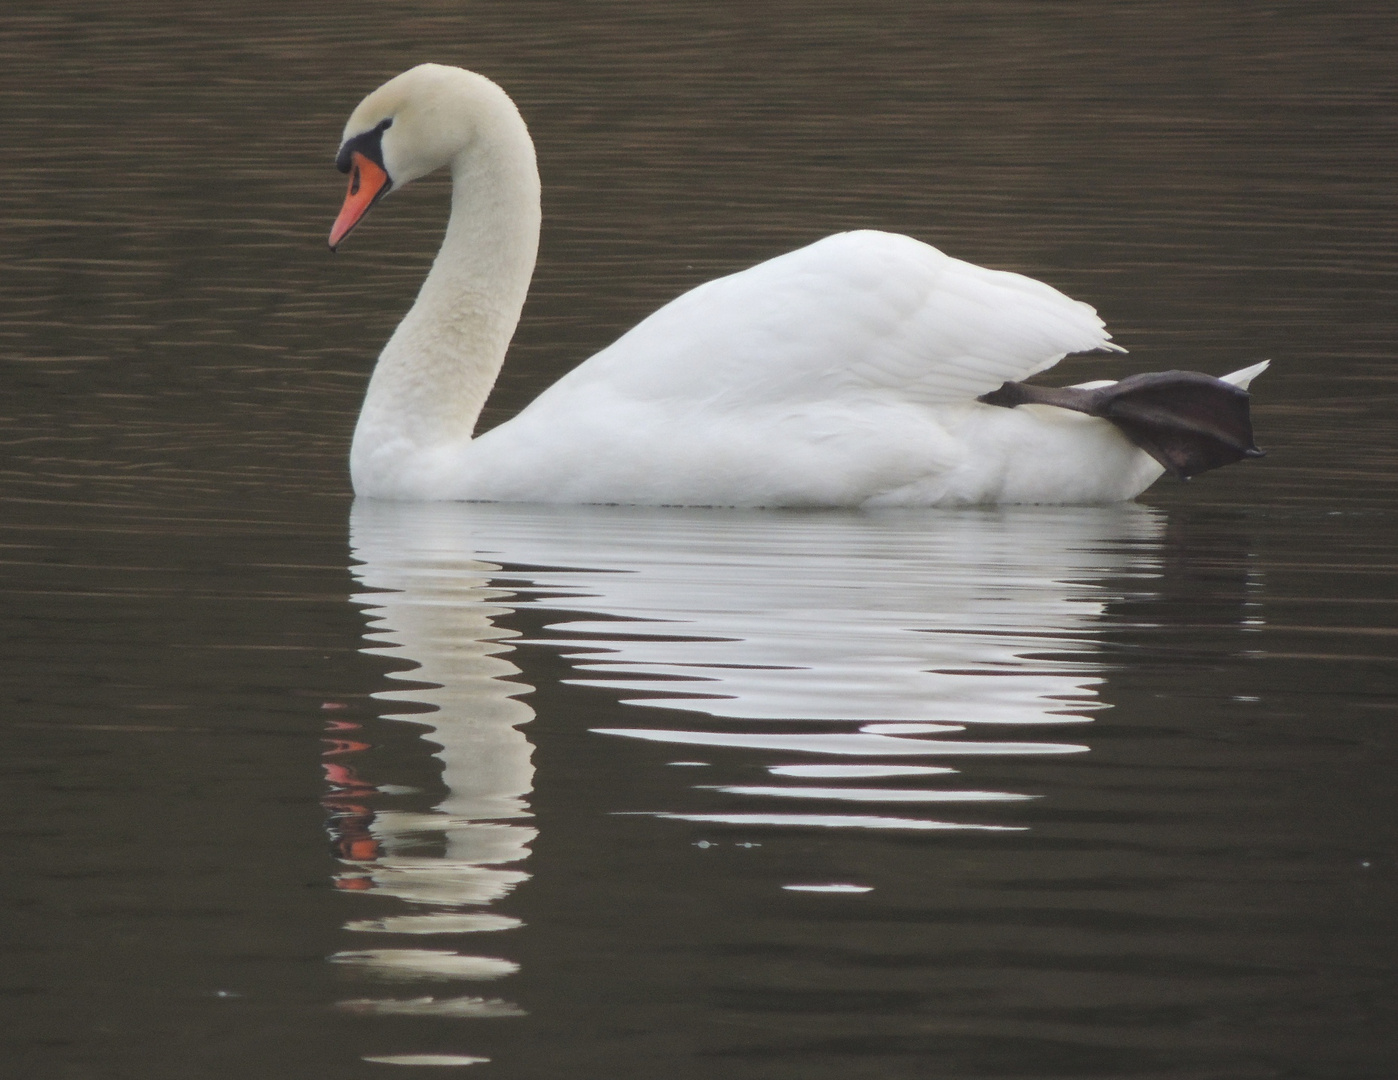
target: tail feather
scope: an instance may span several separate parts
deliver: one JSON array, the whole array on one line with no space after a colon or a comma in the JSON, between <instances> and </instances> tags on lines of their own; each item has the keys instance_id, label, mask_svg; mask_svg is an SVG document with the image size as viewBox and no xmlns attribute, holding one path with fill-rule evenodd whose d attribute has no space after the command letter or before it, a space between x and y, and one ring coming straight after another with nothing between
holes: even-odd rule
<instances>
[{"instance_id":1,"label":"tail feather","mask_svg":"<svg viewBox=\"0 0 1398 1080\"><path fill-rule=\"evenodd\" d=\"M1270 360L1264 360L1259 363L1237 371L1221 376L1221 380L1246 390L1253 379L1267 370L1270 365Z\"/></svg>"}]
</instances>

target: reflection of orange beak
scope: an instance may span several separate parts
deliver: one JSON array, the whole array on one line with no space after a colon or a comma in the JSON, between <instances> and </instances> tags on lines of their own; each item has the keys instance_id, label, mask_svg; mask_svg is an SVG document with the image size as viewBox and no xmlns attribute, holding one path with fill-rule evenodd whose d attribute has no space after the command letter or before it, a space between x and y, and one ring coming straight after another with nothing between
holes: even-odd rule
<instances>
[{"instance_id":1,"label":"reflection of orange beak","mask_svg":"<svg viewBox=\"0 0 1398 1080\"><path fill-rule=\"evenodd\" d=\"M348 191L341 210L332 228L329 238L329 246L333 252L341 242L374 203L392 187L391 180L384 169L362 153L355 151L352 156Z\"/></svg>"}]
</instances>

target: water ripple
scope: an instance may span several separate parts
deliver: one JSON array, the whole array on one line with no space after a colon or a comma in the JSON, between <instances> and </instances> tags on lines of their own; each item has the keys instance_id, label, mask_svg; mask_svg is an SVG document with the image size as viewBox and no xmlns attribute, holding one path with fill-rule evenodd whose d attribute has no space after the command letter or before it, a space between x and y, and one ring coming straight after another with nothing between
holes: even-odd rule
<instances>
[{"instance_id":1,"label":"water ripple","mask_svg":"<svg viewBox=\"0 0 1398 1080\"><path fill-rule=\"evenodd\" d=\"M421 666L403 677L441 687L393 692L392 699L472 712L476 734L460 744L476 772L493 770L480 742L484 694L521 710L516 669L505 658L511 648L544 649L567 656L575 684L609 692L667 725L595 727L595 734L714 751L724 773L761 767L778 776L821 776L823 786L745 784L738 775L672 791L676 805L644 811L666 819L743 826L924 830L1024 828L991 820L959 822L823 813L731 813L684 805L698 798L955 805L970 810L1028 802L1032 794L977 786L869 787L875 777L957 776L952 766L898 766L899 758L1035 759L1088 752L1087 743L976 737L981 731L1083 725L1099 710L1103 665L1094 638L1109 575L1139 583L1157 571L1148 554L1160 520L1140 507L899 513L895 514L702 512L616 508L447 505L409 506L360 502L352 513L354 544L364 582L405 592L364 596L381 614L383 640L402 643ZM379 861L375 879L407 897L414 872L431 881L430 865L398 858ZM772 753L883 761L865 766L770 763L761 759ZM432 720L451 782L460 729ZM515 610L540 629L520 635L497 626ZM511 871L454 870L460 888ZM697 715L719 728L672 722ZM469 671L451 656L479 656ZM463 818L453 829L480 829Z\"/></svg>"}]
</instances>

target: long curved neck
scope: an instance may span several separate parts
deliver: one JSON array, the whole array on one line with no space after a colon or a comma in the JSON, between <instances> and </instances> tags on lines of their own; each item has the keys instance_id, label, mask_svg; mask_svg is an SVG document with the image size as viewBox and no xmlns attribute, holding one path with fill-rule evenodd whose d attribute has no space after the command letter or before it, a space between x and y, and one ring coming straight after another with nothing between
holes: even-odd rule
<instances>
[{"instance_id":1,"label":"long curved neck","mask_svg":"<svg viewBox=\"0 0 1398 1080\"><path fill-rule=\"evenodd\" d=\"M477 116L475 139L452 160L452 213L441 248L414 304L383 349L368 387L351 451L351 470L357 494L430 498L431 475L440 452L468 442L483 405L497 377L525 301L536 258L540 224L540 187L532 142L516 109L507 100Z\"/></svg>"}]
</instances>

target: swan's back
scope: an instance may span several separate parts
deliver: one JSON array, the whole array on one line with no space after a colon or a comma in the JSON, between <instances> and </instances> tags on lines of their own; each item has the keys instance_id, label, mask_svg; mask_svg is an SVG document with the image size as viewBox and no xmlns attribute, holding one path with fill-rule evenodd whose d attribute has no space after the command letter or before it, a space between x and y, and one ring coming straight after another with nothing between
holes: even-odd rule
<instances>
[{"instance_id":1,"label":"swan's back","mask_svg":"<svg viewBox=\"0 0 1398 1080\"><path fill-rule=\"evenodd\" d=\"M574 384L604 379L614 391L645 399L685 399L697 405L734 408L835 400L859 393L890 393L908 401L928 405L968 401L1002 384L1047 369L1068 353L1111 347L1103 323L1090 306L1069 298L1041 281L960 261L910 237L874 231L840 233L738 273L700 285L650 316L545 394L568 392Z\"/></svg>"}]
</instances>

